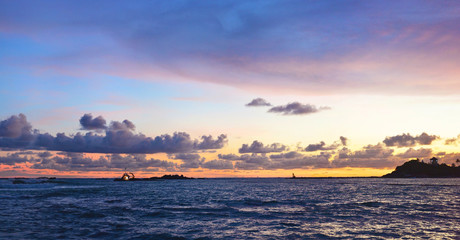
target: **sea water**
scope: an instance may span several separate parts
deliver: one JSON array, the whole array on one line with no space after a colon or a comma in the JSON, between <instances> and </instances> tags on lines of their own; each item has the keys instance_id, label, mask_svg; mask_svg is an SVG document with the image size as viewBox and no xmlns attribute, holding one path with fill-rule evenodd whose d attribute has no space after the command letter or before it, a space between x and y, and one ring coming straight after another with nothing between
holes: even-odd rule
<instances>
[{"instance_id":1,"label":"sea water","mask_svg":"<svg viewBox=\"0 0 460 240\"><path fill-rule=\"evenodd\" d=\"M123 182L116 182L111 179L58 179L54 180L24 179L22 184L13 184L14 179L0 179L0 239L7 239L390 239L394 238L413 239L460 239L460 179L397 179L363 178L287 179L267 179L207 179Z\"/></svg>"}]
</instances>

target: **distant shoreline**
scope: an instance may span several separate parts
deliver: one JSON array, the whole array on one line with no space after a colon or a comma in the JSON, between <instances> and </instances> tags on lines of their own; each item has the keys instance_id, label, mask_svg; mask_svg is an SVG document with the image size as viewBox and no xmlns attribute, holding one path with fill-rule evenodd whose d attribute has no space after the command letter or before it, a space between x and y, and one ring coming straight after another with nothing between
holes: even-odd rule
<instances>
[{"instance_id":1,"label":"distant shoreline","mask_svg":"<svg viewBox=\"0 0 460 240\"><path fill-rule=\"evenodd\" d=\"M355 179L382 178L384 177L375 176L372 176L368 177L364 176L365 177L298 177L294 178L286 177L213 177L193 178L189 179L192 180L196 180L217 179L288 179L296 180L307 179ZM95 179L108 180L112 180L115 178L113 177L96 178L84 177L56 177L55 179ZM35 177L0 177L0 180L17 179L31 179L46 180L46 179ZM181 180L179 179L166 179L169 180ZM456 177L444 177L447 178L458 178ZM50 178L47 180L55 180L53 179L55 178ZM138 178L141 179L150 179L148 178ZM160 180L162 179L157 179Z\"/></svg>"}]
</instances>

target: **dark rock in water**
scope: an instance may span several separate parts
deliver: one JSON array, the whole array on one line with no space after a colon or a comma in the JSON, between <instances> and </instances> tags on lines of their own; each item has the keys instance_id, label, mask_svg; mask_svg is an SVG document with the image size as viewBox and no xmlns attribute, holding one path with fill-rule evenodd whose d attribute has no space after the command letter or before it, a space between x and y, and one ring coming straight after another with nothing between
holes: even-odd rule
<instances>
[{"instance_id":1,"label":"dark rock in water","mask_svg":"<svg viewBox=\"0 0 460 240\"><path fill-rule=\"evenodd\" d=\"M16 179L15 180L14 179L12 183L15 184L26 184L26 182L24 180Z\"/></svg>"},{"instance_id":2,"label":"dark rock in water","mask_svg":"<svg viewBox=\"0 0 460 240\"><path fill-rule=\"evenodd\" d=\"M53 180L57 178L55 177L37 177L37 179L42 179Z\"/></svg>"},{"instance_id":3,"label":"dark rock in water","mask_svg":"<svg viewBox=\"0 0 460 240\"><path fill-rule=\"evenodd\" d=\"M421 162L417 159L413 160L407 162L402 165L397 167L392 173L387 174L381 177L388 178L455 178L460 177L460 167L450 166L443 164L437 164L430 163L432 164Z\"/></svg>"}]
</instances>

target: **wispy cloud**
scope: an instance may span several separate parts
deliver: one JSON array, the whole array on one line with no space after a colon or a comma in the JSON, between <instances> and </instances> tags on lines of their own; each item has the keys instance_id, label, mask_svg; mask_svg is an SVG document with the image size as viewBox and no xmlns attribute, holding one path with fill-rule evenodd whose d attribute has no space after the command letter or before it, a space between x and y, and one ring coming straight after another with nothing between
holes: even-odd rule
<instances>
[{"instance_id":1,"label":"wispy cloud","mask_svg":"<svg viewBox=\"0 0 460 240\"><path fill-rule=\"evenodd\" d=\"M455 94L460 90L460 84L456 80L459 73L458 39L460 35L458 26L460 5L452 2L426 2L412 1L378 2L354 4L323 1L315 3L295 1L257 1L211 2L193 3L189 1L141 2L134 6L129 3L102 1L87 8L78 1L55 2L51 1L45 3L8 1L2 2L0 28L8 45L17 46L16 36L30 41L30 55L23 57L19 54L20 49L13 49L7 52L2 64L18 64L27 69L31 68L74 75L99 73L132 78L205 81L244 88L250 88L319 94L344 93L417 94Z\"/></svg>"}]
</instances>

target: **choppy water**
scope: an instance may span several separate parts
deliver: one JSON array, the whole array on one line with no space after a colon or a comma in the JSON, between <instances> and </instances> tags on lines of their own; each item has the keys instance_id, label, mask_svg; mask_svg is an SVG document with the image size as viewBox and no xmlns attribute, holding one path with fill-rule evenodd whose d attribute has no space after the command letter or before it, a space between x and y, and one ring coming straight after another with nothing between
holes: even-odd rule
<instances>
[{"instance_id":1,"label":"choppy water","mask_svg":"<svg viewBox=\"0 0 460 240\"><path fill-rule=\"evenodd\" d=\"M460 239L460 179L379 179L357 178L335 179L213 179L175 180L148 182L115 182L111 179L58 179L51 183L37 183L43 180L28 179L26 184L12 184L13 179L0 179L0 239L90 239L94 238L111 239L348 239L387 239L391 238L422 239Z\"/></svg>"}]
</instances>

